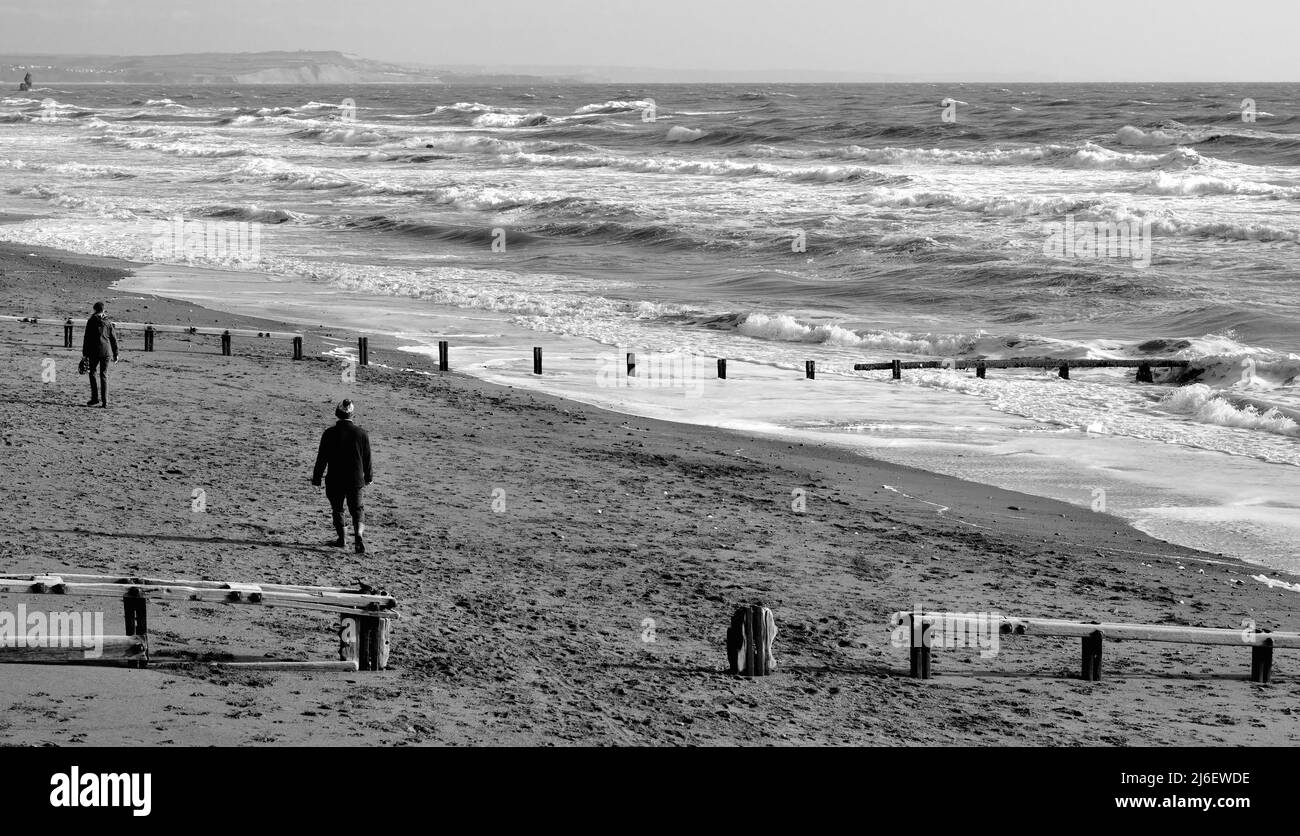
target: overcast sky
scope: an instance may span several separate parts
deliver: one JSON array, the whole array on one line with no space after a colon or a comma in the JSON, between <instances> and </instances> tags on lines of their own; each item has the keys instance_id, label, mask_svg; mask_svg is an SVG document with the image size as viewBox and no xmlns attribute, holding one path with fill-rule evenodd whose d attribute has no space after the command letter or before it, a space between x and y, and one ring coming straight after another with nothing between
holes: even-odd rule
<instances>
[{"instance_id":1,"label":"overcast sky","mask_svg":"<svg viewBox=\"0 0 1300 836\"><path fill-rule=\"evenodd\" d=\"M434 64L627 66L716 70L802 69L964 80L987 78L1114 81L1293 81L1300 77L1296 52L1300 5L1296 0L1143 0L1088 2L1037 0L519 0L217 0L28 0L0 3L0 53L162 54L179 52L332 49L376 59Z\"/></svg>"}]
</instances>

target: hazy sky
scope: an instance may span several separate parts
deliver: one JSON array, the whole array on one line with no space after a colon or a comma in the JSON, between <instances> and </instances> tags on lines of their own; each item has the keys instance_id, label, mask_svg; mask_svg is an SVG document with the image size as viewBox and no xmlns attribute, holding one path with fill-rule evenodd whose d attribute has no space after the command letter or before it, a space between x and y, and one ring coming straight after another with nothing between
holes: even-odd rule
<instances>
[{"instance_id":1,"label":"hazy sky","mask_svg":"<svg viewBox=\"0 0 1300 836\"><path fill-rule=\"evenodd\" d=\"M1059 80L1292 81L1300 78L1296 50L1300 3L1294 0L1141 0L1093 2L1034 0L535 0L209 0L29 0L1 3L0 52L155 54L182 52L335 49L375 59L440 64L519 65L536 64L754 70L784 68L978 80L991 77Z\"/></svg>"}]
</instances>

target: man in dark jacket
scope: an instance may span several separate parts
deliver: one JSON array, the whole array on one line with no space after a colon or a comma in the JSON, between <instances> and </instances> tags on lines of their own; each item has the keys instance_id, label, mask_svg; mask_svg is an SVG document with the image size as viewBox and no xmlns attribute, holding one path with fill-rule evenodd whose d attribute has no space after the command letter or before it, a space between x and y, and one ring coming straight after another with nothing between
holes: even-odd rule
<instances>
[{"instance_id":1,"label":"man in dark jacket","mask_svg":"<svg viewBox=\"0 0 1300 836\"><path fill-rule=\"evenodd\" d=\"M324 475L327 496L331 506L333 524L338 537L328 544L343 548L345 544L345 531L342 509L345 500L352 519L355 553L365 553L362 496L363 487L372 483L370 447L368 435L364 429L354 424L354 405L350 399L344 399L336 409L337 423L325 430L321 438L311 483L318 488Z\"/></svg>"},{"instance_id":2,"label":"man in dark jacket","mask_svg":"<svg viewBox=\"0 0 1300 836\"><path fill-rule=\"evenodd\" d=\"M104 302L96 302L93 307L94 312L86 323L82 353L88 362L91 393L91 398L87 406L100 405L107 408L107 379L110 357L115 364L118 360L118 348L114 326L106 315Z\"/></svg>"}]
</instances>

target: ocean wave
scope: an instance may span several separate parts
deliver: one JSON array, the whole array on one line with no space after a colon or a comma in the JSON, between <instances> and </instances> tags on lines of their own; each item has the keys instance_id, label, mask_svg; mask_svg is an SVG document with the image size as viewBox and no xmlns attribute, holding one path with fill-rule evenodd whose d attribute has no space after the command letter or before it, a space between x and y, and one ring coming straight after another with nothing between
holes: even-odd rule
<instances>
[{"instance_id":1,"label":"ocean wave","mask_svg":"<svg viewBox=\"0 0 1300 836\"><path fill-rule=\"evenodd\" d=\"M612 100L601 103L588 104L580 107L574 111L574 115L612 114L644 111L654 106L654 102L650 100L639 100Z\"/></svg>"},{"instance_id":2,"label":"ocean wave","mask_svg":"<svg viewBox=\"0 0 1300 836\"><path fill-rule=\"evenodd\" d=\"M329 190L357 186L358 182L341 173L320 168L296 164L273 158L257 158L242 163L231 172L215 176L217 180L247 178L262 182L275 183L290 189L319 190Z\"/></svg>"},{"instance_id":3,"label":"ocean wave","mask_svg":"<svg viewBox=\"0 0 1300 836\"><path fill-rule=\"evenodd\" d=\"M1263 411L1252 404L1233 404L1219 392L1204 384L1197 383L1182 387L1165 396L1160 403L1161 408L1170 413L1187 416L1201 423L1262 431L1292 437L1300 437L1300 424L1274 407Z\"/></svg>"},{"instance_id":4,"label":"ocean wave","mask_svg":"<svg viewBox=\"0 0 1300 836\"><path fill-rule=\"evenodd\" d=\"M357 146L376 145L389 141L391 137L381 132L354 127L334 127L332 128L310 128L294 131L290 135L293 139L306 140L316 140L323 144L350 146Z\"/></svg>"},{"instance_id":5,"label":"ocean wave","mask_svg":"<svg viewBox=\"0 0 1300 836\"><path fill-rule=\"evenodd\" d=\"M1192 145L1222 135L1222 131L1203 129L1193 129L1177 123L1172 123L1161 127L1146 130L1129 125L1123 127L1116 133L1116 140L1120 145L1158 147L1163 146Z\"/></svg>"},{"instance_id":6,"label":"ocean wave","mask_svg":"<svg viewBox=\"0 0 1300 836\"><path fill-rule=\"evenodd\" d=\"M194 216L226 220L254 222L271 225L312 220L315 216L278 208L262 208L254 205L238 206L220 204L198 208L190 213Z\"/></svg>"},{"instance_id":7,"label":"ocean wave","mask_svg":"<svg viewBox=\"0 0 1300 836\"><path fill-rule=\"evenodd\" d=\"M126 208L95 196L69 192L47 184L36 184L30 187L10 191L25 197L42 199L62 208L75 210L98 217L119 220L128 220L138 218L135 213Z\"/></svg>"},{"instance_id":8,"label":"ocean wave","mask_svg":"<svg viewBox=\"0 0 1300 836\"><path fill-rule=\"evenodd\" d=\"M898 147L868 148L856 145L795 155L858 160L873 164L914 164L937 165L1010 166L1045 163L1072 168L1112 170L1117 169L1141 170L1173 167L1182 168L1195 165L1202 159L1191 149L1179 149L1163 154L1142 154L1111 151L1090 142L1080 144L1040 144L1020 148L979 150ZM790 156L788 151L778 151L783 156Z\"/></svg>"},{"instance_id":9,"label":"ocean wave","mask_svg":"<svg viewBox=\"0 0 1300 836\"><path fill-rule=\"evenodd\" d=\"M1141 193L1164 195L1238 195L1283 196L1293 197L1300 196L1300 187L1284 187L1266 183L1235 179L1225 179L1208 175L1179 175L1168 173L1161 173L1136 190Z\"/></svg>"},{"instance_id":10,"label":"ocean wave","mask_svg":"<svg viewBox=\"0 0 1300 836\"><path fill-rule=\"evenodd\" d=\"M728 160L692 160L668 158L638 158L606 155L596 156L546 155L519 151L500 155L501 162L538 167L589 168L604 167L633 172L660 174L688 174L730 177L768 177L796 182L825 183L857 181L883 183L904 183L908 178L883 174L861 166L839 165L811 167L786 167L763 163L741 163Z\"/></svg>"},{"instance_id":11,"label":"ocean wave","mask_svg":"<svg viewBox=\"0 0 1300 836\"><path fill-rule=\"evenodd\" d=\"M539 112L531 113L517 114L494 112L481 114L472 120L471 124L476 127L499 127L503 128L534 127L548 124L549 117Z\"/></svg>"}]
</instances>

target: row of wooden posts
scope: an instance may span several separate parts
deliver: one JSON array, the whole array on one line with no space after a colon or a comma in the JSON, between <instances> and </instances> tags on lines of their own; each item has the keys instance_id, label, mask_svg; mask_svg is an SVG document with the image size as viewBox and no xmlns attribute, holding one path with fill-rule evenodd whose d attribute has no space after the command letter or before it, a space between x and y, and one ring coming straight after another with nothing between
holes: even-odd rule
<instances>
[{"instance_id":1,"label":"row of wooden posts","mask_svg":"<svg viewBox=\"0 0 1300 836\"><path fill-rule=\"evenodd\" d=\"M854 371L891 370L893 379L900 380L904 369L974 369L977 378L984 379L988 369L1025 368L1056 368L1061 379L1070 379L1070 368L1137 368L1136 383L1154 383L1153 368L1187 368L1189 360L1169 359L1060 359L1052 358L990 359L959 360L951 359L920 361L891 361L853 364ZM145 351L153 351L155 335L158 331L193 334L220 334L222 355L231 357L233 349L233 336L255 334L259 337L292 338L294 360L304 360L302 334L208 329L186 326L157 326L146 323L143 327ZM438 342L438 371L449 371L449 342L443 340ZM358 365L369 365L368 337L358 337ZM543 375L543 347L533 347L533 374ZM73 348L73 322L69 318L64 324L64 348ZM626 365L628 377L636 376L636 353L627 352ZM726 358L717 358L717 378L726 380L728 376ZM805 379L816 379L816 360L805 360ZM130 327L136 324L124 323L118 327Z\"/></svg>"}]
</instances>

